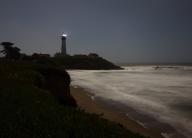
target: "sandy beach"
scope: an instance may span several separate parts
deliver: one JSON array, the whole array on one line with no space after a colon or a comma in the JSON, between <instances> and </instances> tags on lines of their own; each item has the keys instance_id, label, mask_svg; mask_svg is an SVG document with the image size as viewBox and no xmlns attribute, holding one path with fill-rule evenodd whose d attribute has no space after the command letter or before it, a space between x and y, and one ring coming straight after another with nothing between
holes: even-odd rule
<instances>
[{"instance_id":1,"label":"sandy beach","mask_svg":"<svg viewBox=\"0 0 192 138\"><path fill-rule=\"evenodd\" d=\"M122 125L126 128L134 132L139 133L145 136L148 136L152 138L163 138L161 135L159 130L157 130L150 128L151 129L143 127L142 125L138 123L134 120L130 118L124 114L120 112L119 112L111 107L107 106L107 104L106 104L97 98L94 98L94 95L87 91L82 88L71 87L71 93L72 95L76 100L79 107L89 113L93 113L101 115L104 118L114 122Z\"/></svg>"}]
</instances>

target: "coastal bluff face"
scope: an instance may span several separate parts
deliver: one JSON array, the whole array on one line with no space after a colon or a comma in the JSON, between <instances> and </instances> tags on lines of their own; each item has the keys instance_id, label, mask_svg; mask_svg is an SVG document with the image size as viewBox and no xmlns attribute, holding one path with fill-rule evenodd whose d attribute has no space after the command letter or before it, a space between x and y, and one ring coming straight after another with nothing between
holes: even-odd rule
<instances>
[{"instance_id":1,"label":"coastal bluff face","mask_svg":"<svg viewBox=\"0 0 192 138\"><path fill-rule=\"evenodd\" d=\"M62 66L66 69L77 69L94 70L116 70L123 69L119 66L118 66L103 58L98 56L97 54L90 54L88 55L80 55L68 56L70 55L64 56L55 56L53 59L54 63L56 63L58 65Z\"/></svg>"},{"instance_id":2,"label":"coastal bluff face","mask_svg":"<svg viewBox=\"0 0 192 138\"><path fill-rule=\"evenodd\" d=\"M0 63L0 79L7 80L11 80L20 82L22 84L27 84L33 86L31 87L36 87L51 94L56 98L58 102L64 105L72 106L73 107L77 107L76 101L75 100L70 94L70 82L71 80L69 74L63 69L59 69L59 67L55 67L51 65L44 65L38 64L31 62L16 61L12 62L8 61L3 61L3 59Z\"/></svg>"},{"instance_id":3,"label":"coastal bluff face","mask_svg":"<svg viewBox=\"0 0 192 138\"><path fill-rule=\"evenodd\" d=\"M43 88L49 91L58 99L60 103L71 106L76 107L77 107L77 105L75 99L71 96L70 91L70 80L71 82L70 76L65 70L61 70L53 68L48 68L44 69L40 69L39 72L44 76L45 80L44 80L42 88Z\"/></svg>"}]
</instances>

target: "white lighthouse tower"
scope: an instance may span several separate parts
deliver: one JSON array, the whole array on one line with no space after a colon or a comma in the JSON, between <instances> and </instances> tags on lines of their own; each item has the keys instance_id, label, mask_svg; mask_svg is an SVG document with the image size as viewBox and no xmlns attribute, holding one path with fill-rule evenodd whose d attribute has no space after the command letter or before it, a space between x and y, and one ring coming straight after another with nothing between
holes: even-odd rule
<instances>
[{"instance_id":1,"label":"white lighthouse tower","mask_svg":"<svg viewBox=\"0 0 192 138\"><path fill-rule=\"evenodd\" d=\"M67 55L66 43L67 35L68 34L63 34L61 38L62 42L61 47L61 54L63 55Z\"/></svg>"}]
</instances>

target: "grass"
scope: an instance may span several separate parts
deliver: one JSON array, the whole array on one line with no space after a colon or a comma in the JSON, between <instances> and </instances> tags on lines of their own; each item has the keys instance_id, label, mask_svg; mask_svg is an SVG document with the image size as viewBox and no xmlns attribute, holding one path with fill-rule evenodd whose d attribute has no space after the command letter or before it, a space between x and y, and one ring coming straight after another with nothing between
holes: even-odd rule
<instances>
[{"instance_id":1,"label":"grass","mask_svg":"<svg viewBox=\"0 0 192 138\"><path fill-rule=\"evenodd\" d=\"M125 129L119 125L113 123L107 120L100 118L98 115L85 113L77 108L73 108L59 103L48 91L39 88L35 85L36 79L33 79L37 77L42 78L42 76L39 77L40 74L32 68L17 65L17 68L7 64L7 66L1 64L0 67L0 137L3 138L58 138L109 138L145 138L138 134L133 133ZM21 70L26 73L21 73Z\"/></svg>"}]
</instances>

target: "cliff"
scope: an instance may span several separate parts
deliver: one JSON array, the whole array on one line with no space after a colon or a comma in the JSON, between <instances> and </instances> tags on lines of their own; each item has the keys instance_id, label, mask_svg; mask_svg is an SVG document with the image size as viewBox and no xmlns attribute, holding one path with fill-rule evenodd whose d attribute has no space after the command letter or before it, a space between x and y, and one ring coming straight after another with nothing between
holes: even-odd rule
<instances>
[{"instance_id":1,"label":"cliff","mask_svg":"<svg viewBox=\"0 0 192 138\"><path fill-rule=\"evenodd\" d=\"M77 107L77 105L75 99L71 96L70 91L70 82L71 80L69 74L64 70L60 70L56 68L41 68L37 70L45 77L43 78L45 78L41 88L45 89L51 92L56 98L59 102L65 105L74 106L72 107Z\"/></svg>"}]
</instances>

